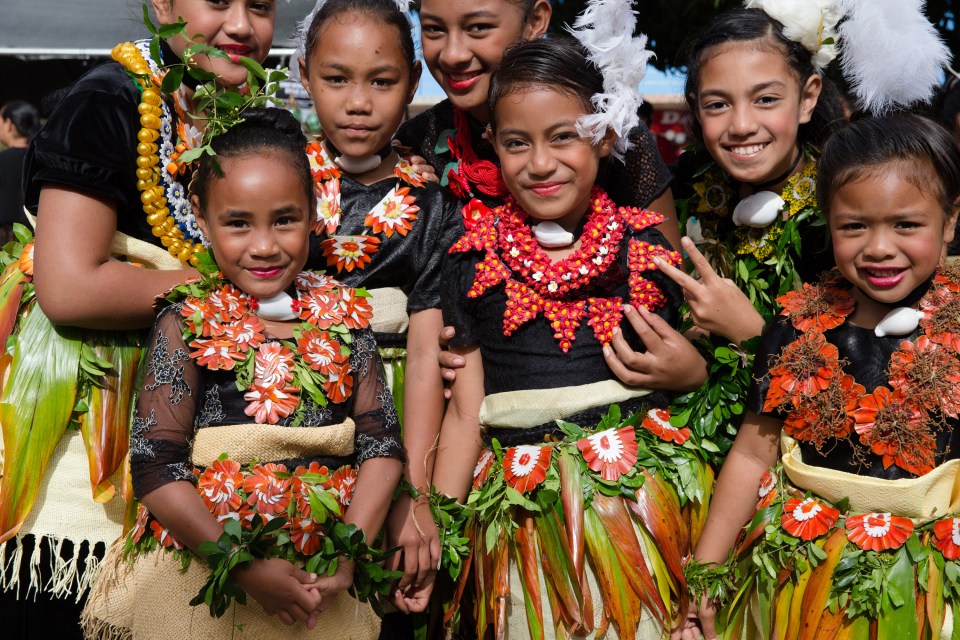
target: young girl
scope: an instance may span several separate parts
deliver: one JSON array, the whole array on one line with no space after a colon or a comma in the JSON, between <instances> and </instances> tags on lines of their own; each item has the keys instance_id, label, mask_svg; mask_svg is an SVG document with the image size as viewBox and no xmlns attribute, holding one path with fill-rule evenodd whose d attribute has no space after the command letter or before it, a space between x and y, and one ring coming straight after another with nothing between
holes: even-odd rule
<instances>
[{"instance_id":1,"label":"young girl","mask_svg":"<svg viewBox=\"0 0 960 640\"><path fill-rule=\"evenodd\" d=\"M187 113L197 113L192 81L163 91L158 81L166 69L181 64L180 55L189 44L182 33L160 41L161 64L152 60L148 39L117 46L114 61L90 71L68 90L28 149L24 167L26 207L37 216L36 249L24 251L23 278L29 280L36 259L36 298L31 286L17 287L8 270L1 297L5 316L25 302L14 331L17 346L0 401L20 411L3 419L4 473L0 482L0 539L4 570L0 583L0 615L6 637L79 638L78 614L102 549L121 533L126 499L131 497L120 473L128 442L127 414L139 352L133 346L146 335L120 339L101 330L146 329L154 322L153 298L190 276L184 269L201 246L186 194L187 175L166 171L178 140L178 105ZM248 79L241 55L262 63L272 45L275 1L153 0L156 23L168 26L182 17L188 25L185 32L220 50L223 57L195 55L191 63L216 75L223 90L238 87ZM91 394L110 395L120 393L116 411L74 413L74 409L91 405ZM81 356L93 354L102 361L90 368L80 369ZM111 360L113 369L103 369L103 360ZM52 322L85 329L54 327Z\"/></svg>"},{"instance_id":2,"label":"young girl","mask_svg":"<svg viewBox=\"0 0 960 640\"><path fill-rule=\"evenodd\" d=\"M466 533L474 547L445 620L475 623L478 638L488 633L536 637L602 636L611 624L619 637L661 637L675 610L669 593L677 593L681 556L691 537L689 517L705 499L704 467L695 450L682 444L689 432L670 426L654 409L646 419L643 412L622 423L619 416L664 403L663 395L618 384L604 362L601 349L618 329L624 304L633 305L658 332L676 319L678 289L652 266L653 257L679 261L655 226L663 219L660 214L616 205L595 182L600 162L614 147L613 123L580 132L584 120L597 115L611 123L609 113L596 113L591 99L604 88L603 76L579 45L563 37L528 41L510 48L492 79L490 95L491 134L511 196L454 245L444 270L446 320L458 330L452 350L467 361L452 386L452 398L444 418L434 478L438 491L476 508ZM456 606L469 576L474 578L476 610ZM633 52L632 23L625 23L619 45ZM650 500L656 501L670 525L653 521ZM639 80L632 76L619 90L634 92ZM625 330L629 344L639 345L637 335ZM674 484L689 471L690 485ZM693 505L684 516L680 503ZM645 554L656 569L650 574Z\"/></svg>"},{"instance_id":3,"label":"young girl","mask_svg":"<svg viewBox=\"0 0 960 640\"><path fill-rule=\"evenodd\" d=\"M326 269L346 284L371 288L374 311L373 326L380 347L393 352L394 393L402 412L407 460L404 477L425 497L429 495L435 447L443 411L443 391L437 363L442 316L440 310L440 266L444 253L463 232L458 203L436 184L425 184L393 149L390 143L416 90L420 73L407 17L392 0L330 0L322 3L305 25L301 78L314 101L324 138L308 146L320 211L316 226L313 266ZM415 501L404 491L391 511L389 545L402 547L402 554L392 562L405 570L396 604L402 609L422 610L427 604L423 592L432 580L439 560L439 545L427 499ZM395 355L398 348L406 348L406 363Z\"/></svg>"},{"instance_id":4,"label":"young girl","mask_svg":"<svg viewBox=\"0 0 960 640\"><path fill-rule=\"evenodd\" d=\"M433 166L441 181L466 203L463 213L469 224L488 209L502 204L506 191L498 166L498 158L484 133L489 121L487 98L491 75L498 66L506 48L512 44L544 36L549 25L552 9L549 0L427 0L420 3L421 41L424 58L430 71L444 90L447 98L402 126L397 139ZM673 199L669 186L671 175L659 154L654 135L635 118L630 138L635 145L622 162L606 159L601 162L599 182L619 204L649 208L663 213L665 221L659 228L676 248L680 248Z\"/></svg>"},{"instance_id":5,"label":"young girl","mask_svg":"<svg viewBox=\"0 0 960 640\"><path fill-rule=\"evenodd\" d=\"M749 366L742 366L740 358L722 357L729 349L759 335L766 320L775 314L775 298L816 277L830 263L821 256L828 243L816 201L816 154L824 139L843 118L834 95L825 89L820 69L836 46L822 43L830 36L836 19L814 10L807 30L815 35L824 23L822 38L807 38L808 32L794 29L787 38L783 24L760 8L732 10L718 17L692 42L685 95L694 118L694 130L706 154L693 154L687 163L698 164L685 214L688 236L682 243L700 277L695 279L664 263L663 270L683 288L694 326L710 336L700 342L715 374L691 395L681 398L673 407L674 413L685 415L692 429L723 451L729 448L749 382ZM670 362L634 356L621 341L614 340L607 361L621 379L631 384L656 385L671 369ZM747 358L753 353L750 345L740 348ZM630 313L633 322L643 322Z\"/></svg>"},{"instance_id":6,"label":"young girl","mask_svg":"<svg viewBox=\"0 0 960 640\"><path fill-rule=\"evenodd\" d=\"M323 538L338 539L334 527L319 495L337 498L344 522L358 526L371 544L380 530L402 468L397 417L380 369L364 294L326 277L303 271L309 251L309 231L313 218L313 186L298 121L286 111L273 109L247 114L245 121L214 140L219 171L208 156L201 161L190 200L221 272L175 290L167 299L175 303L159 315L150 343L147 369L133 422L131 463L135 493L146 508L130 538L141 555L114 600L108 575L90 597L87 626L108 638L125 628L135 638L184 637L188 634L222 638L236 624L255 637L269 632L304 635L319 621L330 632L346 633L339 615L351 617L350 637L376 637L380 623L368 608L360 609L343 592L354 583L354 558L340 557L335 571L319 577L297 567L320 551ZM272 548L255 550L253 559L228 574L256 602L218 619L188 605L209 572L196 559L185 576L165 547L188 548L202 556L211 553L202 543L218 540L231 519L249 528L256 517L285 519L289 528ZM289 631L278 624L307 623ZM356 473L349 465L354 458L360 467Z\"/></svg>"},{"instance_id":7,"label":"young girl","mask_svg":"<svg viewBox=\"0 0 960 640\"><path fill-rule=\"evenodd\" d=\"M743 593L722 618L728 632L756 620L765 638L773 630L789 638L802 625L810 637L833 637L842 625L855 637L867 638L871 628L882 637L940 637L946 601L956 612L956 594L949 575L958 556L955 481L960 438L957 421L959 357L952 337L959 328L956 308L960 277L954 268L942 267L941 254L953 236L960 203L960 153L947 130L915 115L857 120L829 140L820 159L819 200L828 218L838 268L818 284L782 297L783 312L766 332L758 354L746 417L720 476L706 529L695 554L698 562L724 564L732 548L736 553L722 571L734 571L733 582L761 596L762 604ZM703 599L699 615L707 638L714 637L714 603ZM775 572L747 568L751 556L772 561ZM737 533L756 509L759 488L760 510L735 548ZM782 468L768 472L782 453Z\"/></svg>"}]
</instances>

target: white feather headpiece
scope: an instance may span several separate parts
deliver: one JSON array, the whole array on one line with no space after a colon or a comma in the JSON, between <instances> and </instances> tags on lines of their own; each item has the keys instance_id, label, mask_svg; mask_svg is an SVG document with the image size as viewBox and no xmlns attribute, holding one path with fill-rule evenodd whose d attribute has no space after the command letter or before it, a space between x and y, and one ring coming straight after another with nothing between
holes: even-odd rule
<instances>
[{"instance_id":1,"label":"white feather headpiece","mask_svg":"<svg viewBox=\"0 0 960 640\"><path fill-rule=\"evenodd\" d=\"M816 69L822 70L837 56L837 25L844 13L841 0L745 0L744 7L748 9L757 8L784 26L783 32L785 37L799 44L813 54L812 63Z\"/></svg>"},{"instance_id":2,"label":"white feather headpiece","mask_svg":"<svg viewBox=\"0 0 960 640\"><path fill-rule=\"evenodd\" d=\"M296 52L290 65L290 71L289 75L292 80L300 81L299 67L298 60L305 57L308 31L317 12L326 4L327 0L317 0L314 7L298 25L296 39L298 44ZM412 0L393 0L393 2L402 13L408 14Z\"/></svg>"},{"instance_id":3,"label":"white feather headpiece","mask_svg":"<svg viewBox=\"0 0 960 640\"><path fill-rule=\"evenodd\" d=\"M639 124L638 108L642 102L639 92L639 84L645 74L647 61L655 54L646 49L647 37L643 35L632 37L637 21L629 0L590 0L588 5L569 30L587 50L589 59L599 68L603 76L603 92L592 96L595 113L581 116L577 123L579 133L598 143L610 128L619 136L611 153L620 159L631 146L628 133Z\"/></svg>"},{"instance_id":4,"label":"white feather headpiece","mask_svg":"<svg viewBox=\"0 0 960 640\"><path fill-rule=\"evenodd\" d=\"M844 76L850 83L862 109L878 116L897 107L906 108L917 103L930 101L939 85L942 69L949 63L950 52L923 13L924 0L844 0L848 19L840 27L843 53L841 63Z\"/></svg>"}]
</instances>

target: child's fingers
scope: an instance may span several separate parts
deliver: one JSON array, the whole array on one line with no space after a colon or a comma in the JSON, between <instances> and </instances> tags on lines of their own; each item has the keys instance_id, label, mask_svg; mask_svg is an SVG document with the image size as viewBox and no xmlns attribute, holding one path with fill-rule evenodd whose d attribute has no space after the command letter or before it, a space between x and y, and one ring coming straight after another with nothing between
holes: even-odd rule
<instances>
[{"instance_id":1,"label":"child's fingers","mask_svg":"<svg viewBox=\"0 0 960 640\"><path fill-rule=\"evenodd\" d=\"M432 583L435 577L436 567L436 561L431 558L431 550L429 545L425 544L421 544L419 550L419 563L414 584L414 589L419 589L428 584Z\"/></svg>"},{"instance_id":2,"label":"child's fingers","mask_svg":"<svg viewBox=\"0 0 960 640\"><path fill-rule=\"evenodd\" d=\"M610 346L605 345L603 348L603 355L608 366L617 378L629 386L642 386L647 379L646 374L638 370L641 365L639 358L635 357L641 355L631 351L623 356L627 358L634 364L630 366L625 365L618 353L615 349Z\"/></svg>"},{"instance_id":3,"label":"child's fingers","mask_svg":"<svg viewBox=\"0 0 960 640\"><path fill-rule=\"evenodd\" d=\"M653 260L658 270L675 282L683 289L685 296L689 299L696 296L697 287L701 286L699 282L679 269L670 264L661 258L658 257Z\"/></svg>"},{"instance_id":4,"label":"child's fingers","mask_svg":"<svg viewBox=\"0 0 960 640\"><path fill-rule=\"evenodd\" d=\"M651 312L646 309L641 307L634 310L633 313L625 313L636 330L636 323L634 323L632 317L636 314L663 342L679 334L665 320L655 313Z\"/></svg>"},{"instance_id":5,"label":"child's fingers","mask_svg":"<svg viewBox=\"0 0 960 640\"><path fill-rule=\"evenodd\" d=\"M693 265L700 275L703 282L708 283L719 278L709 263L690 238L685 236L681 240L682 247L689 257Z\"/></svg>"},{"instance_id":6,"label":"child's fingers","mask_svg":"<svg viewBox=\"0 0 960 640\"><path fill-rule=\"evenodd\" d=\"M646 348L647 352L656 352L663 341L660 334L650 325L647 316L643 316L631 305L624 305L623 309L626 317ZM613 333L614 339L612 343L620 356L629 367L633 365L623 357L628 354L641 355L633 351L623 337L622 332L619 328L614 328Z\"/></svg>"}]
</instances>

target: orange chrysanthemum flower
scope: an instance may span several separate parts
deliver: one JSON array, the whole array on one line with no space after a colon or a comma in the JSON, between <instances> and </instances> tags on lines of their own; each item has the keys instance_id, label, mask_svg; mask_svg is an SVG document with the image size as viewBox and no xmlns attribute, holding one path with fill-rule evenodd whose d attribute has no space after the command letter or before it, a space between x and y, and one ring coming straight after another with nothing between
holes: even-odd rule
<instances>
[{"instance_id":1,"label":"orange chrysanthemum flower","mask_svg":"<svg viewBox=\"0 0 960 640\"><path fill-rule=\"evenodd\" d=\"M394 170L394 175L410 185L416 187L422 187L425 183L421 175L416 172L413 166L405 160L401 159L398 163Z\"/></svg>"},{"instance_id":2,"label":"orange chrysanthemum flower","mask_svg":"<svg viewBox=\"0 0 960 640\"><path fill-rule=\"evenodd\" d=\"M910 519L891 515L890 513L871 513L846 517L846 529L848 539L860 548L864 550L882 551L896 549L903 545L913 532L914 526Z\"/></svg>"},{"instance_id":3,"label":"orange chrysanthemum flower","mask_svg":"<svg viewBox=\"0 0 960 640\"><path fill-rule=\"evenodd\" d=\"M661 409L651 409L646 415L641 423L641 426L651 431L665 441L683 444L690 436L690 431L688 427L675 427L670 422L671 415L669 410Z\"/></svg>"},{"instance_id":4,"label":"orange chrysanthemum flower","mask_svg":"<svg viewBox=\"0 0 960 640\"><path fill-rule=\"evenodd\" d=\"M936 521L933 526L933 544L943 555L945 559L953 561L960 558L960 518L946 518Z\"/></svg>"},{"instance_id":5,"label":"orange chrysanthemum flower","mask_svg":"<svg viewBox=\"0 0 960 640\"><path fill-rule=\"evenodd\" d=\"M309 517L302 517L300 518L292 518L290 522L290 539L297 551L305 555L313 555L317 553L321 550L324 535L322 526L315 522Z\"/></svg>"},{"instance_id":6,"label":"orange chrysanthemum flower","mask_svg":"<svg viewBox=\"0 0 960 640\"><path fill-rule=\"evenodd\" d=\"M547 471L549 467L552 451L550 446L521 445L521 446L508 448L504 456L504 478L508 485L520 492L525 493L533 489L545 480Z\"/></svg>"},{"instance_id":7,"label":"orange chrysanthemum flower","mask_svg":"<svg viewBox=\"0 0 960 640\"><path fill-rule=\"evenodd\" d=\"M636 435L633 427L628 426L620 429L608 429L591 435L576 442L577 446L591 470L600 474L603 479L609 481L617 481L621 475L629 472L637 460L638 446L636 440Z\"/></svg>"},{"instance_id":8,"label":"orange chrysanthemum flower","mask_svg":"<svg viewBox=\"0 0 960 640\"><path fill-rule=\"evenodd\" d=\"M351 396L354 380L352 374L352 370L348 362L344 364L334 367L328 375L327 379L323 386L323 390L328 400L334 403L341 403Z\"/></svg>"},{"instance_id":9,"label":"orange chrysanthemum flower","mask_svg":"<svg viewBox=\"0 0 960 640\"><path fill-rule=\"evenodd\" d=\"M258 349L254 359L254 376L256 384L263 386L277 386L292 382L294 378L295 356L292 350L278 342L268 342Z\"/></svg>"},{"instance_id":10,"label":"orange chrysanthemum flower","mask_svg":"<svg viewBox=\"0 0 960 640\"><path fill-rule=\"evenodd\" d=\"M308 292L301 295L299 300L301 305L300 318L320 329L324 330L342 322L345 311L341 294L333 287L326 289L312 289Z\"/></svg>"},{"instance_id":11,"label":"orange chrysanthemum flower","mask_svg":"<svg viewBox=\"0 0 960 640\"><path fill-rule=\"evenodd\" d=\"M391 191L366 216L364 224L372 229L373 233L383 233L389 238L396 232L403 237L412 229L412 221L417 219L417 213L420 209L415 203L415 197L410 195L410 187L399 187Z\"/></svg>"},{"instance_id":12,"label":"orange chrysanthemum flower","mask_svg":"<svg viewBox=\"0 0 960 640\"><path fill-rule=\"evenodd\" d=\"M826 286L812 286L805 283L801 290L793 291L776 299L783 308L783 315L790 316L792 324L802 332L814 331L823 332L841 325L846 317L855 309L855 301L849 292L836 287Z\"/></svg>"},{"instance_id":13,"label":"orange chrysanthemum flower","mask_svg":"<svg viewBox=\"0 0 960 640\"><path fill-rule=\"evenodd\" d=\"M827 342L823 334L818 332L810 332L802 335L783 350L770 372L771 380L763 411L774 411L788 400L795 406L799 405L802 398L815 395L830 386L832 380L840 371L839 353L836 346Z\"/></svg>"},{"instance_id":14,"label":"orange chrysanthemum flower","mask_svg":"<svg viewBox=\"0 0 960 640\"><path fill-rule=\"evenodd\" d=\"M341 174L338 168L327 155L325 150L321 142L315 140L308 143L305 150L309 161L312 175L315 182L325 181L334 178L339 178Z\"/></svg>"},{"instance_id":15,"label":"orange chrysanthemum flower","mask_svg":"<svg viewBox=\"0 0 960 640\"><path fill-rule=\"evenodd\" d=\"M243 489L247 496L247 503L257 511L265 520L269 520L286 512L290 501L290 490L291 482L289 478L279 478L276 473L286 473L287 469L284 465L269 463L256 465L243 480Z\"/></svg>"},{"instance_id":16,"label":"orange chrysanthemum flower","mask_svg":"<svg viewBox=\"0 0 960 640\"><path fill-rule=\"evenodd\" d=\"M960 296L945 287L941 287L931 295L922 298L920 304L920 310L924 312L924 318L920 320L920 325L931 341L960 352L960 333L957 329L957 323L960 316Z\"/></svg>"},{"instance_id":17,"label":"orange chrysanthemum flower","mask_svg":"<svg viewBox=\"0 0 960 640\"><path fill-rule=\"evenodd\" d=\"M844 438L854 431L853 411L858 408L860 399L865 392L864 387L856 383L851 375L843 375L838 384L834 384L815 396L802 398L796 408L789 412L784 421L784 428L787 434L798 440L809 442L820 448L827 440Z\"/></svg>"},{"instance_id":18,"label":"orange chrysanthemum flower","mask_svg":"<svg viewBox=\"0 0 960 640\"><path fill-rule=\"evenodd\" d=\"M781 520L781 526L792 536L806 540L812 540L826 533L832 528L839 518L839 511L827 506L813 498L807 498L803 500L792 498L785 503Z\"/></svg>"},{"instance_id":19,"label":"orange chrysanthemum flower","mask_svg":"<svg viewBox=\"0 0 960 640\"><path fill-rule=\"evenodd\" d=\"M380 240L377 236L348 236L334 235L321 242L321 248L328 265L334 267L339 271L351 271L355 269L362 269L371 262L371 256L378 251Z\"/></svg>"},{"instance_id":20,"label":"orange chrysanthemum flower","mask_svg":"<svg viewBox=\"0 0 960 640\"><path fill-rule=\"evenodd\" d=\"M198 364L211 370L231 370L235 367L236 363L245 359L246 355L240 351L234 341L224 337L202 338L192 341L189 346L194 350L190 353L190 357L196 359Z\"/></svg>"},{"instance_id":21,"label":"orange chrysanthemum flower","mask_svg":"<svg viewBox=\"0 0 960 640\"><path fill-rule=\"evenodd\" d=\"M262 385L254 383L244 395L244 399L250 404L243 410L245 414L254 418L258 423L271 424L276 424L283 418L292 414L299 403L299 388L292 386L286 386L281 388L271 385Z\"/></svg>"},{"instance_id":22,"label":"orange chrysanthemum flower","mask_svg":"<svg viewBox=\"0 0 960 640\"><path fill-rule=\"evenodd\" d=\"M853 413L856 431L860 436L861 442L876 454L882 456L885 469L893 464L918 476L926 474L934 468L934 454L936 450L936 441L934 435L925 423L922 412L913 400L908 398L898 390L891 392L887 387L878 387L873 393L863 396L859 407Z\"/></svg>"},{"instance_id":23,"label":"orange chrysanthemum flower","mask_svg":"<svg viewBox=\"0 0 960 640\"><path fill-rule=\"evenodd\" d=\"M346 509L351 503L356 484L357 470L350 466L343 466L335 471L321 486L326 489L333 489L336 494L338 502L342 509Z\"/></svg>"},{"instance_id":24,"label":"orange chrysanthemum flower","mask_svg":"<svg viewBox=\"0 0 960 640\"><path fill-rule=\"evenodd\" d=\"M333 338L328 331L321 331L316 328L311 328L302 332L297 342L297 347L307 365L312 369L324 375L329 373L338 365L342 365L349 357L342 352L340 343Z\"/></svg>"},{"instance_id":25,"label":"orange chrysanthemum flower","mask_svg":"<svg viewBox=\"0 0 960 640\"><path fill-rule=\"evenodd\" d=\"M239 509L242 502L241 496L237 493L244 483L240 464L230 460L217 460L207 468L203 472L198 479L198 490L204 502L211 513L219 518Z\"/></svg>"},{"instance_id":26,"label":"orange chrysanthemum flower","mask_svg":"<svg viewBox=\"0 0 960 640\"><path fill-rule=\"evenodd\" d=\"M890 384L906 396L911 398L929 411L940 411L947 416L955 418L960 414L960 363L957 358L957 353L934 342L924 335L920 335L914 343L906 340L901 343L899 349L892 354L890 362Z\"/></svg>"},{"instance_id":27,"label":"orange chrysanthemum flower","mask_svg":"<svg viewBox=\"0 0 960 640\"><path fill-rule=\"evenodd\" d=\"M314 186L317 208L317 218L310 229L318 236L335 234L341 221L341 203L340 182L336 179L331 179Z\"/></svg>"},{"instance_id":28,"label":"orange chrysanthemum flower","mask_svg":"<svg viewBox=\"0 0 960 640\"><path fill-rule=\"evenodd\" d=\"M246 314L234 322L224 327L223 332L223 337L234 342L239 352L245 353L251 349L256 349L262 344L265 338L265 327L256 315Z\"/></svg>"},{"instance_id":29,"label":"orange chrysanthemum flower","mask_svg":"<svg viewBox=\"0 0 960 640\"><path fill-rule=\"evenodd\" d=\"M356 289L345 287L341 289L342 301L344 311L343 320L344 325L349 329L353 330L362 329L368 327L370 320L373 316L373 310L368 297L359 294Z\"/></svg>"}]
</instances>

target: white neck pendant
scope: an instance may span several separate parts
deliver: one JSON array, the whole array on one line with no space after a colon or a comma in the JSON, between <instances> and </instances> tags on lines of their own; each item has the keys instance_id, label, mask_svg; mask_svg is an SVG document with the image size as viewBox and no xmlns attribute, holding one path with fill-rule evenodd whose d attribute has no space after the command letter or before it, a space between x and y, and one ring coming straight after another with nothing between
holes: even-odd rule
<instances>
[{"instance_id":1,"label":"white neck pendant","mask_svg":"<svg viewBox=\"0 0 960 640\"><path fill-rule=\"evenodd\" d=\"M892 310L884 316L876 326L874 332L877 337L892 336L903 336L912 333L918 326L920 321L924 316L923 312L911 307L899 307Z\"/></svg>"},{"instance_id":2,"label":"white neck pendant","mask_svg":"<svg viewBox=\"0 0 960 640\"><path fill-rule=\"evenodd\" d=\"M345 156L338 156L333 160L338 166L346 172L352 174L363 174L371 171L379 167L383 160L378 154L372 154L362 158L357 158Z\"/></svg>"},{"instance_id":3,"label":"white neck pendant","mask_svg":"<svg viewBox=\"0 0 960 640\"><path fill-rule=\"evenodd\" d=\"M573 244L575 240L573 234L567 231L560 225L551 221L544 221L532 227L535 238L540 245L545 248L562 248L567 247Z\"/></svg>"},{"instance_id":4,"label":"white neck pendant","mask_svg":"<svg viewBox=\"0 0 960 640\"><path fill-rule=\"evenodd\" d=\"M267 298L258 299L258 304L256 314L262 319L274 321L289 321L297 318L298 314L294 311L293 306L294 299L284 291L282 291Z\"/></svg>"},{"instance_id":5,"label":"white neck pendant","mask_svg":"<svg viewBox=\"0 0 960 640\"><path fill-rule=\"evenodd\" d=\"M785 204L785 202L780 195L769 191L760 191L742 199L735 208L732 217L733 222L738 226L745 226L759 228L767 227L776 220Z\"/></svg>"}]
</instances>

